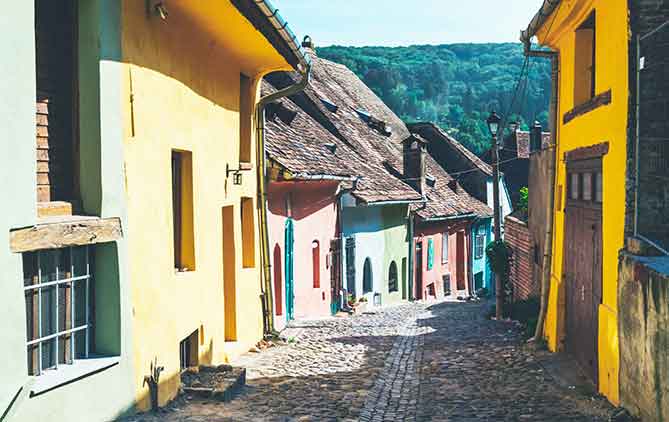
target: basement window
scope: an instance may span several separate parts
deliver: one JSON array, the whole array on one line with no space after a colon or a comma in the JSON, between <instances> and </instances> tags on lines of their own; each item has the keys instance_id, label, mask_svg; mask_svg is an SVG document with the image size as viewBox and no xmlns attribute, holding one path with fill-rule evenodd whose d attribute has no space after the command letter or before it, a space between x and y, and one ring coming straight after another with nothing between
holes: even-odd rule
<instances>
[{"instance_id":1,"label":"basement window","mask_svg":"<svg viewBox=\"0 0 669 422\"><path fill-rule=\"evenodd\" d=\"M194 231L193 208L193 185L192 162L192 153L185 151L172 151L172 194L173 216L173 233L174 267L179 272L195 270Z\"/></svg>"},{"instance_id":2,"label":"basement window","mask_svg":"<svg viewBox=\"0 0 669 422\"><path fill-rule=\"evenodd\" d=\"M590 15L577 29L575 35L574 79L574 107L583 104L595 97L595 71L596 65L595 61L596 53L596 29L595 25L596 21L594 10Z\"/></svg>"}]
</instances>

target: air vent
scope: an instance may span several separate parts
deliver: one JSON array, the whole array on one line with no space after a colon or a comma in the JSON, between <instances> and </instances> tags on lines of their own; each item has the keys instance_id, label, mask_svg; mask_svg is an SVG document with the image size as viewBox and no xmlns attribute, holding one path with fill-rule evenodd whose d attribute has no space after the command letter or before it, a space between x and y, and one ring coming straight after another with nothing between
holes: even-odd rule
<instances>
[{"instance_id":1,"label":"air vent","mask_svg":"<svg viewBox=\"0 0 669 422\"><path fill-rule=\"evenodd\" d=\"M426 175L426 184L431 187L434 187L436 184L436 180L433 176L429 175Z\"/></svg>"},{"instance_id":2,"label":"air vent","mask_svg":"<svg viewBox=\"0 0 669 422\"><path fill-rule=\"evenodd\" d=\"M334 113L336 113L338 110L338 106L329 100L324 98L320 98L321 103L330 111Z\"/></svg>"},{"instance_id":3,"label":"air vent","mask_svg":"<svg viewBox=\"0 0 669 422\"><path fill-rule=\"evenodd\" d=\"M371 118L371 115L365 111L359 109L355 109L356 112L362 120L366 122L370 122Z\"/></svg>"},{"instance_id":4,"label":"air vent","mask_svg":"<svg viewBox=\"0 0 669 422\"><path fill-rule=\"evenodd\" d=\"M281 103L271 103L266 106L266 115L268 120L275 120L277 117L287 125L291 125L292 121L296 118L297 112L289 109Z\"/></svg>"},{"instance_id":5,"label":"air vent","mask_svg":"<svg viewBox=\"0 0 669 422\"><path fill-rule=\"evenodd\" d=\"M336 144L332 143L328 143L324 145L330 152L334 154L336 150L337 146Z\"/></svg>"}]
</instances>

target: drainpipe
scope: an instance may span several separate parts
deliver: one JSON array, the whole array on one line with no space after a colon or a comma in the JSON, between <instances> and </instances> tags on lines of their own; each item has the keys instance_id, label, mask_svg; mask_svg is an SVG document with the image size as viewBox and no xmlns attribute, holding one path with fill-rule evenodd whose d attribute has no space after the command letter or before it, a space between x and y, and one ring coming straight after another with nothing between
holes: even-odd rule
<instances>
[{"instance_id":1,"label":"drainpipe","mask_svg":"<svg viewBox=\"0 0 669 422\"><path fill-rule=\"evenodd\" d=\"M545 212L547 218L544 235L543 244L544 255L542 261L542 268L540 310L534 336L531 341L536 342L542 339L544 335L544 327L550 291L550 280L551 274L554 221L554 210L556 175L556 157L558 122L558 112L559 54L554 51L532 51L529 38L524 40L526 55L551 59L551 84L550 119L551 143L548 156L549 163L548 174L549 189Z\"/></svg>"},{"instance_id":2,"label":"drainpipe","mask_svg":"<svg viewBox=\"0 0 669 422\"><path fill-rule=\"evenodd\" d=\"M414 291L413 287L414 283L414 213L409 210L408 226L409 236L409 243L408 250L409 248L408 259L408 281L407 285L408 291L407 297L409 301L414 301Z\"/></svg>"},{"instance_id":3,"label":"drainpipe","mask_svg":"<svg viewBox=\"0 0 669 422\"><path fill-rule=\"evenodd\" d=\"M261 233L261 263L263 271L263 277L261 283L261 298L263 306L263 325L265 334L270 335L274 333L273 303L271 283L271 270L267 216L267 170L265 144L265 109L266 105L277 100L300 92L308 85L310 78L311 66L308 62L300 71L302 78L299 82L295 84L261 98L256 106L257 130L256 155L259 169L258 173L258 204Z\"/></svg>"}]
</instances>

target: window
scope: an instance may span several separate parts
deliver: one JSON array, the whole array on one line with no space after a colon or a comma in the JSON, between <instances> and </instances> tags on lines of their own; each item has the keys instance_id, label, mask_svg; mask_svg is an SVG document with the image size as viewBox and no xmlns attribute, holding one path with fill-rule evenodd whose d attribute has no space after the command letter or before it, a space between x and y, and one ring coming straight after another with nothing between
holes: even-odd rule
<instances>
[{"instance_id":1,"label":"window","mask_svg":"<svg viewBox=\"0 0 669 422\"><path fill-rule=\"evenodd\" d=\"M27 351L28 371L30 375L42 375L44 371L65 364L72 364L77 359L87 358L92 347L93 339L91 327L92 292L93 286L89 250L87 246L23 253L24 288L26 307Z\"/></svg>"},{"instance_id":2,"label":"window","mask_svg":"<svg viewBox=\"0 0 669 422\"><path fill-rule=\"evenodd\" d=\"M433 268L434 260L434 243L432 238L428 239L427 261L427 270L431 270Z\"/></svg>"},{"instance_id":3,"label":"window","mask_svg":"<svg viewBox=\"0 0 669 422\"><path fill-rule=\"evenodd\" d=\"M392 261L389 268L388 283L389 288L389 292L395 292L399 291L398 282L398 275L397 266L395 262L396 261Z\"/></svg>"},{"instance_id":4,"label":"window","mask_svg":"<svg viewBox=\"0 0 669 422\"><path fill-rule=\"evenodd\" d=\"M35 6L36 91L37 202L56 201L73 201L79 195L75 190L78 165L75 161L77 154L78 99L77 92L77 14L75 1L54 2L49 0L36 0Z\"/></svg>"},{"instance_id":5,"label":"window","mask_svg":"<svg viewBox=\"0 0 669 422\"><path fill-rule=\"evenodd\" d=\"M486 237L485 230L485 226L479 226L476 233L475 238L475 242L474 246L475 250L475 258L478 259L482 258L484 255Z\"/></svg>"},{"instance_id":6,"label":"window","mask_svg":"<svg viewBox=\"0 0 669 422\"><path fill-rule=\"evenodd\" d=\"M315 239L312 243L312 270L313 288L320 288L320 249L319 242Z\"/></svg>"},{"instance_id":7,"label":"window","mask_svg":"<svg viewBox=\"0 0 669 422\"><path fill-rule=\"evenodd\" d=\"M443 233L442 236L442 264L444 264L448 263L448 233Z\"/></svg>"},{"instance_id":8,"label":"window","mask_svg":"<svg viewBox=\"0 0 669 422\"><path fill-rule=\"evenodd\" d=\"M198 330L196 330L179 343L180 355L180 367L182 370L191 367L198 366Z\"/></svg>"},{"instance_id":9,"label":"window","mask_svg":"<svg viewBox=\"0 0 669 422\"><path fill-rule=\"evenodd\" d=\"M195 270L194 232L193 209L193 187L192 164L192 153L185 151L172 151L172 194L173 216L173 232L174 266L178 271L184 271Z\"/></svg>"},{"instance_id":10,"label":"window","mask_svg":"<svg viewBox=\"0 0 669 422\"><path fill-rule=\"evenodd\" d=\"M239 161L247 163L251 162L251 133L253 105L251 87L251 79L243 74L240 74L240 87L239 106L240 150Z\"/></svg>"},{"instance_id":11,"label":"window","mask_svg":"<svg viewBox=\"0 0 669 422\"><path fill-rule=\"evenodd\" d=\"M371 261L369 257L364 260L363 277L363 294L372 292L373 288Z\"/></svg>"},{"instance_id":12,"label":"window","mask_svg":"<svg viewBox=\"0 0 669 422\"><path fill-rule=\"evenodd\" d=\"M575 36L574 83L574 107L586 102L595 96L595 45L596 41L595 28L595 13L593 12L576 31Z\"/></svg>"},{"instance_id":13,"label":"window","mask_svg":"<svg viewBox=\"0 0 669 422\"><path fill-rule=\"evenodd\" d=\"M255 266L255 232L254 213L253 198L241 198L241 213L242 235L243 268L250 268Z\"/></svg>"}]
</instances>

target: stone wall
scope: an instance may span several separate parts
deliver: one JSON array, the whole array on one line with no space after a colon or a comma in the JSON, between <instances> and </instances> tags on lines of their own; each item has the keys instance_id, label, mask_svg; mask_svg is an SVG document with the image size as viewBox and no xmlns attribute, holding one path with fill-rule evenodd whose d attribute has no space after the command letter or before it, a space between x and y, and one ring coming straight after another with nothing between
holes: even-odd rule
<instances>
[{"instance_id":1,"label":"stone wall","mask_svg":"<svg viewBox=\"0 0 669 422\"><path fill-rule=\"evenodd\" d=\"M669 371L669 297L669 257L641 257L623 253L619 265L618 299L620 304L619 315L620 363L620 393L621 405L629 410L633 415L649 421L669 421L669 383L666 376Z\"/></svg>"},{"instance_id":2,"label":"stone wall","mask_svg":"<svg viewBox=\"0 0 669 422\"><path fill-rule=\"evenodd\" d=\"M505 240L512 249L513 253L513 259L511 265L510 278L510 282L513 288L513 301L526 299L532 296L536 296L539 292L538 285L534 280L532 272L533 268L532 256L533 254L533 244L527 223L511 215L505 218Z\"/></svg>"},{"instance_id":3,"label":"stone wall","mask_svg":"<svg viewBox=\"0 0 669 422\"><path fill-rule=\"evenodd\" d=\"M666 118L666 109L669 105L669 80L666 76L666 69L669 64L669 58L665 53L669 47L669 26L660 27L669 20L669 0L629 0L632 35L630 42L630 111L628 129L627 190L626 234L630 235L634 234L636 213L636 232L669 250L669 237L665 228L669 225L669 189L665 184L669 162L669 125ZM638 98L640 120L636 120L636 104ZM640 187L636 191L636 180L638 176ZM637 152L637 129L639 151ZM637 174L637 154L639 165ZM637 55L642 59L637 61Z\"/></svg>"}]
</instances>

